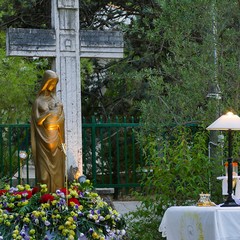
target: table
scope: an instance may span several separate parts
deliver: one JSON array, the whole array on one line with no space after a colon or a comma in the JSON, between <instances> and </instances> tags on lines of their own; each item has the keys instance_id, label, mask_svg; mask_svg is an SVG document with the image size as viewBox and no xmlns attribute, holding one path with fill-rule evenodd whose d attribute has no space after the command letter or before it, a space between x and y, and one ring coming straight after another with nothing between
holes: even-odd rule
<instances>
[{"instance_id":1,"label":"table","mask_svg":"<svg viewBox=\"0 0 240 240\"><path fill-rule=\"evenodd\" d=\"M218 206L214 207L181 206L176 207L171 207L167 209L160 224L159 228L159 232L162 232L162 236L167 238L167 240L240 240L240 207L222 207Z\"/></svg>"}]
</instances>

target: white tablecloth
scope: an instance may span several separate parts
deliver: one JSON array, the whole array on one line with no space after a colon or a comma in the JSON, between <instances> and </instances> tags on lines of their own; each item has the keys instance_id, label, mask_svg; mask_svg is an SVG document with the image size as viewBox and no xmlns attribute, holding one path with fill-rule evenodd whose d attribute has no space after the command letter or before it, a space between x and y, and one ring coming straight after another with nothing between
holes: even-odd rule
<instances>
[{"instance_id":1,"label":"white tablecloth","mask_svg":"<svg viewBox=\"0 0 240 240\"><path fill-rule=\"evenodd\" d=\"M159 229L163 237L167 237L167 240L240 240L240 207L207 207L187 206L185 207L171 207L167 209L160 224Z\"/></svg>"},{"instance_id":2,"label":"white tablecloth","mask_svg":"<svg viewBox=\"0 0 240 240\"><path fill-rule=\"evenodd\" d=\"M216 178L219 180L222 180L222 194L224 195L228 195L228 177L226 176L221 176ZM237 179L236 180L235 184L236 182L235 190L233 194L234 197L238 199L240 199L240 176L233 176L233 179Z\"/></svg>"}]
</instances>

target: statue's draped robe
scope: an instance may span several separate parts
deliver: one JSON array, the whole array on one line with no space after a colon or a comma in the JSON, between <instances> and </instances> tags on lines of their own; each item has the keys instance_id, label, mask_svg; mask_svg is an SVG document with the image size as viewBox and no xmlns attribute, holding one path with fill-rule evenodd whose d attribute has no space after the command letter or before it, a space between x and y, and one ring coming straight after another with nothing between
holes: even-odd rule
<instances>
[{"instance_id":1,"label":"statue's draped robe","mask_svg":"<svg viewBox=\"0 0 240 240\"><path fill-rule=\"evenodd\" d=\"M32 114L31 132L32 150L35 167L37 182L41 184L47 184L48 192L55 192L56 190L64 187L65 177L65 155L62 149L62 143L64 143L64 115L62 107L57 106L60 104L54 94L48 96L41 92L38 96L33 105Z\"/></svg>"}]
</instances>

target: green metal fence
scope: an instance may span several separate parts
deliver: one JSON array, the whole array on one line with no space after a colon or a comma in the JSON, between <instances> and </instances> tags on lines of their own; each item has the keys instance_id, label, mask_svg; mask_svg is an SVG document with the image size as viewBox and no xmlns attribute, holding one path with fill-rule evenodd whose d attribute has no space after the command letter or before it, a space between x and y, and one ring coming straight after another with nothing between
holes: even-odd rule
<instances>
[{"instance_id":1,"label":"green metal fence","mask_svg":"<svg viewBox=\"0 0 240 240\"><path fill-rule=\"evenodd\" d=\"M139 186L140 172L139 170L143 164L143 159L142 148L135 138L140 125L132 117L129 122L126 118L121 119L121 122L117 117L113 120L109 119L105 121L101 118L92 117L90 120L83 119L83 128L82 132L83 136L83 170L85 175L92 180L95 187L115 188L115 194L118 195L118 191L123 189L127 191ZM31 178L29 175L29 167L31 163L30 132L30 124L0 124L0 177L11 176L10 183L13 184L14 182L21 183L22 179L23 165L26 171L24 179L26 183L30 183ZM28 156L26 159L22 159L18 156L22 150L27 152Z\"/></svg>"},{"instance_id":2,"label":"green metal fence","mask_svg":"<svg viewBox=\"0 0 240 240\"><path fill-rule=\"evenodd\" d=\"M110 187L115 188L115 194L118 195L119 191L123 189L128 191L128 190L139 186L140 170L143 165L143 158L142 149L136 138L136 134L139 128L139 123L136 123L133 117L129 123L125 117L120 121L117 117L113 120L109 119L106 120L93 118L88 122L83 118L83 145L84 173L91 179L93 179L94 186L99 187Z\"/></svg>"},{"instance_id":3,"label":"green metal fence","mask_svg":"<svg viewBox=\"0 0 240 240\"><path fill-rule=\"evenodd\" d=\"M25 151L29 156L30 146L30 124L0 124L0 178L6 177L10 177L10 183L12 186L13 182L21 183L21 165L25 165L28 170L29 157L23 161L21 160L19 155L21 151ZM27 170L27 178L29 182L29 173Z\"/></svg>"}]
</instances>

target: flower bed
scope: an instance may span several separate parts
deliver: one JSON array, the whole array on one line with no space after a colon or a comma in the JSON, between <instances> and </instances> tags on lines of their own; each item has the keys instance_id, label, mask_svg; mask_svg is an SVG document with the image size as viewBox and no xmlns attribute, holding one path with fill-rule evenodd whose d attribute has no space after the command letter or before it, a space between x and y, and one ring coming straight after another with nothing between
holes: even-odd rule
<instances>
[{"instance_id":1,"label":"flower bed","mask_svg":"<svg viewBox=\"0 0 240 240\"><path fill-rule=\"evenodd\" d=\"M109 205L100 198L97 193L92 192L92 185L88 179L83 183L74 182L70 184L69 188L60 189L53 193L47 194L47 185L41 185L40 189L35 188L31 189L29 185L19 185L15 187L6 186L4 190L0 190L0 239L8 240L17 239L21 240L24 239L29 240L34 239L39 240L43 239L45 240L56 239L54 240L67 239L71 240L78 239L97 239L101 240L108 239L125 239L126 232L124 228L125 224L123 217L117 211L112 209Z\"/></svg>"}]
</instances>

